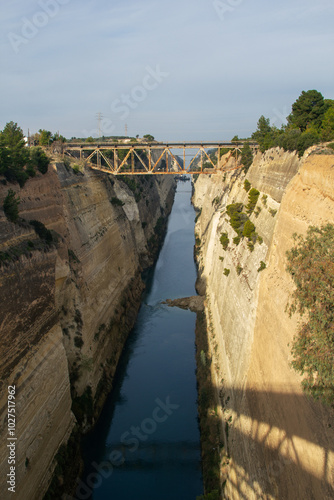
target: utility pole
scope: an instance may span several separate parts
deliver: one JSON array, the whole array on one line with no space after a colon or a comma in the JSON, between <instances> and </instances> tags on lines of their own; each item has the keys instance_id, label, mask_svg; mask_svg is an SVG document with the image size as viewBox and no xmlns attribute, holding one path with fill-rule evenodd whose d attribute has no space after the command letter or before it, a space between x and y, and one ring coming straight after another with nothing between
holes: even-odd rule
<instances>
[{"instance_id":1,"label":"utility pole","mask_svg":"<svg viewBox=\"0 0 334 500\"><path fill-rule=\"evenodd\" d=\"M99 140L102 136L101 131L101 123L103 116L104 115L100 112L98 112L96 116L97 116L98 126Z\"/></svg>"},{"instance_id":2,"label":"utility pole","mask_svg":"<svg viewBox=\"0 0 334 500\"><path fill-rule=\"evenodd\" d=\"M125 125L125 135L127 138L128 134L128 127L126 123Z\"/></svg>"}]
</instances>

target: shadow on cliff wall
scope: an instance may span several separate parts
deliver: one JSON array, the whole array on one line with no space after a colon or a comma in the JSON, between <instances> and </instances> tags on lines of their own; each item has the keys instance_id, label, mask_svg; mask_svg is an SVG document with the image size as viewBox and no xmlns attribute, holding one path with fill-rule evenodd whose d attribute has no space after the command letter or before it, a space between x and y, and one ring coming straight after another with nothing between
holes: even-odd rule
<instances>
[{"instance_id":1,"label":"shadow on cliff wall","mask_svg":"<svg viewBox=\"0 0 334 500\"><path fill-rule=\"evenodd\" d=\"M228 435L228 444L230 460L224 494L224 498L238 498L245 499L254 498L277 499L281 500L290 499L310 499L321 500L334 498L334 436L330 428L333 423L333 415L320 404L300 394L280 392L264 392L253 390L242 391L234 388L224 388L224 412L226 424L225 430Z\"/></svg>"}]
</instances>

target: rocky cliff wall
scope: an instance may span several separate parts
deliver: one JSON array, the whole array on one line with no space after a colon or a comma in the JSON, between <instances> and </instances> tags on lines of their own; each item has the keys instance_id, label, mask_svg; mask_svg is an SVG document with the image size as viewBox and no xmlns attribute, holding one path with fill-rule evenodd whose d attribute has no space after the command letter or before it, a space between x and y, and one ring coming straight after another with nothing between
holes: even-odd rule
<instances>
[{"instance_id":1,"label":"rocky cliff wall","mask_svg":"<svg viewBox=\"0 0 334 500\"><path fill-rule=\"evenodd\" d=\"M229 459L223 462L221 479L225 481L224 499L258 499L333 498L334 464L333 416L330 411L306 397L301 390L301 379L290 366L289 344L297 330L298 319L287 316L285 308L294 285L285 270L286 262L285 251L293 246L293 233L305 234L307 227L334 221L333 156L307 154L300 160L294 155L275 149L263 155L258 154L247 174L234 172L223 176L199 177L195 184L194 203L201 212L196 227L200 245L198 260L200 273L199 289L206 292L206 312L209 324L208 332L213 375L220 415L227 433ZM245 238L237 245L232 242L236 234L230 225L226 210L227 204L240 203L247 204L248 196L243 186L245 177L261 192L255 211L250 218L264 242L255 244L253 252L249 250ZM230 241L225 252L220 241L222 232L227 232ZM261 260L267 265L261 272Z\"/></svg>"},{"instance_id":2,"label":"rocky cliff wall","mask_svg":"<svg viewBox=\"0 0 334 500\"><path fill-rule=\"evenodd\" d=\"M54 457L61 444L66 443L76 422L85 430L92 424L110 388L119 357L128 333L135 320L143 287L141 271L152 263L163 233L163 226L172 206L175 184L170 176L159 179L152 176L119 180L91 170L75 173L70 166L60 162L52 165L47 174L29 180L23 189L14 188L20 196L20 224L12 224L0 210L0 254L1 258L0 281L1 312L0 331L1 373L0 489L5 498L11 498L6 482L8 450L6 446L7 432L7 385L16 385L17 446L16 453L16 499L29 500L42 498L50 481L56 464ZM22 221L39 220L52 232L54 241L49 243L37 235L32 226ZM14 186L0 184L0 207L9 188Z\"/></svg>"}]
</instances>

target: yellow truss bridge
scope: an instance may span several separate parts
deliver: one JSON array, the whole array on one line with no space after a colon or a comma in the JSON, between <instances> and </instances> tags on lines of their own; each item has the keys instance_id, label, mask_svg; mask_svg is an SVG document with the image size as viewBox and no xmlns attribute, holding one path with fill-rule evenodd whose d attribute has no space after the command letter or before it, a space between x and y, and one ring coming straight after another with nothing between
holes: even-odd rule
<instances>
[{"instance_id":1,"label":"yellow truss bridge","mask_svg":"<svg viewBox=\"0 0 334 500\"><path fill-rule=\"evenodd\" d=\"M92 143L68 143L63 145L63 154L84 160L92 168L111 174L141 175L146 174L174 175L183 174L213 174L242 167L242 165L238 165L238 157L241 153L244 146L243 140L236 142L182 142L164 143L160 142L142 143L112 143L108 142ZM258 146L255 142L248 143L252 149L256 150ZM231 165L229 161L232 156L237 160ZM186 166L186 157L192 157ZM212 150L218 153L212 156ZM188 150L193 150L190 156Z\"/></svg>"}]
</instances>

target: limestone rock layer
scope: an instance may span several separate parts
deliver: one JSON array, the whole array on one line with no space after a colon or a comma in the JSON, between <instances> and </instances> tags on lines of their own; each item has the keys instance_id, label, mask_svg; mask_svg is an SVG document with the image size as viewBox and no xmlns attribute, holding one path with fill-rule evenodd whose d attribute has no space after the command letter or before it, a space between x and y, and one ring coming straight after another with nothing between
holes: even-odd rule
<instances>
[{"instance_id":1,"label":"limestone rock layer","mask_svg":"<svg viewBox=\"0 0 334 500\"><path fill-rule=\"evenodd\" d=\"M199 177L195 183L194 204L201 211L195 230L200 246L198 257L201 289L205 290L212 370L220 416L228 433L228 448L229 458L222 469L222 481L226 480L224 494L225 499L329 499L334 497L334 457L333 412L306 396L301 389L301 377L291 367L290 345L298 329L298 316L289 317L285 309L294 287L291 277L286 271L286 251L293 247L293 233L305 235L309 225L320 226L329 222L334 224L334 156L317 154L316 146L299 160L296 155L276 149L257 155L247 174L235 172L224 176ZM233 240L237 235L231 226L226 211L227 205L235 203L248 204L248 194L244 188L245 177L260 193L255 210L250 218L263 241L255 244L253 252L249 248L245 237L236 245ZM229 241L226 251L220 241L221 233L227 233ZM261 261L267 265L261 271Z\"/></svg>"},{"instance_id":2,"label":"limestone rock layer","mask_svg":"<svg viewBox=\"0 0 334 500\"><path fill-rule=\"evenodd\" d=\"M1 498L12 498L6 483L9 466L8 462L7 387L14 384L16 388L16 499L21 500L41 500L48 487L56 464L54 458L62 443L66 443L77 420L84 431L92 425L111 387L118 360L128 334L135 321L143 288L141 272L152 263L163 233L161 230L171 209L175 190L175 181L170 177L143 176L126 182L89 169L76 174L62 163L58 162L49 167L48 173L29 180L21 190L16 185L0 184L0 207L10 187L20 196L20 223L10 223L0 209L0 337L1 371L0 484ZM38 220L52 231L54 242L50 245L38 236L29 221ZM94 408L89 412L88 401Z\"/></svg>"}]
</instances>

